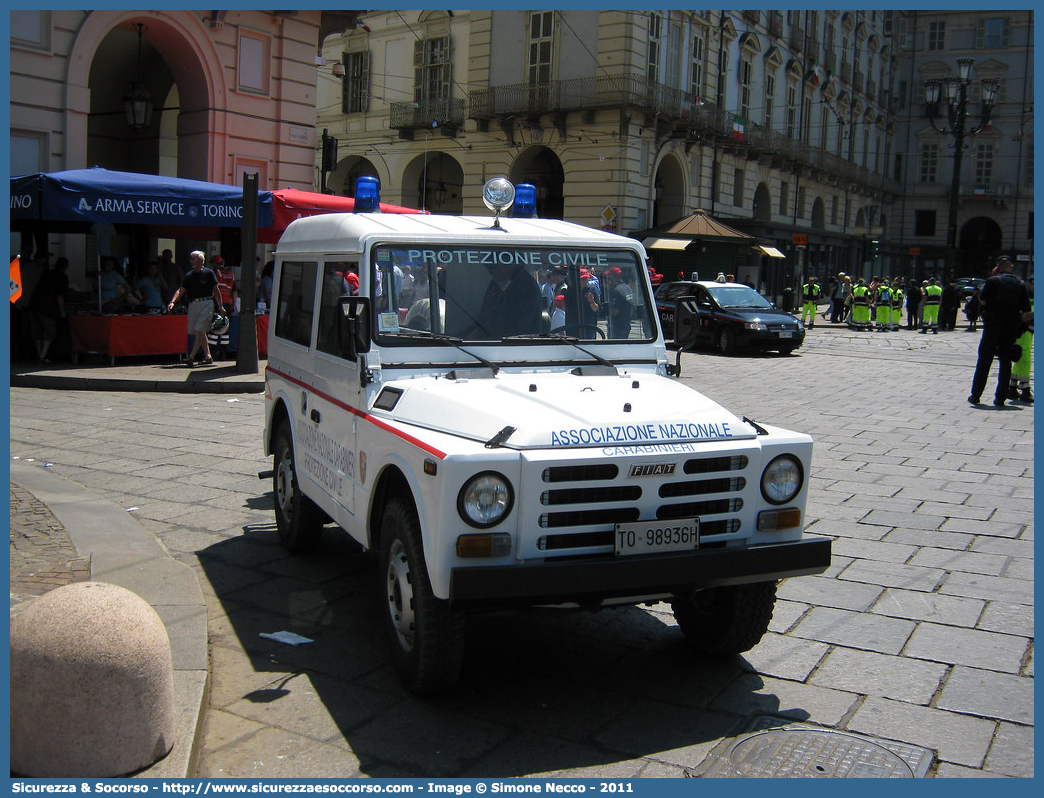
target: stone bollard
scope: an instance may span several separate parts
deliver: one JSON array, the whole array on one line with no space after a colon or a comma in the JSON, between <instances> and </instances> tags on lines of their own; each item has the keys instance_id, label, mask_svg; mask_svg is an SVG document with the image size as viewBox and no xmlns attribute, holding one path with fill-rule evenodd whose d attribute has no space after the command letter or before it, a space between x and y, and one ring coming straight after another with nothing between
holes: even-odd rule
<instances>
[{"instance_id":1,"label":"stone bollard","mask_svg":"<svg viewBox=\"0 0 1044 798\"><path fill-rule=\"evenodd\" d=\"M175 718L172 654L166 628L154 609L137 594L115 585L98 582L79 582L56 588L33 601L10 620L10 706L11 772L28 777L116 777L142 770L170 752L174 740Z\"/></svg>"}]
</instances>

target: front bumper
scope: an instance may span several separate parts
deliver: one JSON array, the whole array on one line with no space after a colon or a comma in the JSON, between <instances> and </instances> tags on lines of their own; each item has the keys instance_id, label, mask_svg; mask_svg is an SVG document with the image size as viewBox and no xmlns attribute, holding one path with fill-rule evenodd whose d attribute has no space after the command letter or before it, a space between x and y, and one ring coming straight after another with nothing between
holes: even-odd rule
<instances>
[{"instance_id":1,"label":"front bumper","mask_svg":"<svg viewBox=\"0 0 1044 798\"><path fill-rule=\"evenodd\" d=\"M584 606L595 606L608 599L627 597L663 597L709 587L779 579L821 573L830 566L831 538L805 537L797 541L752 547L708 548L689 553L540 562L528 565L484 566L454 569L451 574L449 602L456 608L490 609L504 607L577 603Z\"/></svg>"},{"instance_id":2,"label":"front bumper","mask_svg":"<svg viewBox=\"0 0 1044 798\"><path fill-rule=\"evenodd\" d=\"M783 338L777 333L743 330L736 339L739 346L759 350L774 350L784 348L797 349L804 343L805 332L795 332L791 338Z\"/></svg>"}]
</instances>

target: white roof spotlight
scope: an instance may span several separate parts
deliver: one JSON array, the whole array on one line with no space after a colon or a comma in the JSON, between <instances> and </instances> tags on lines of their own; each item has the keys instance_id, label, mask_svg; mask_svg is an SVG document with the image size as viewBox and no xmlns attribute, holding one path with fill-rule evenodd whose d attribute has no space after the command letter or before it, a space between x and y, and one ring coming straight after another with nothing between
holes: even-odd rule
<instances>
[{"instance_id":1,"label":"white roof spotlight","mask_svg":"<svg viewBox=\"0 0 1044 798\"><path fill-rule=\"evenodd\" d=\"M491 179L485 183L482 192L483 203L494 213L494 221L493 228L500 228L499 221L500 215L509 209L514 202L515 194L515 187L510 181L502 177Z\"/></svg>"}]
</instances>

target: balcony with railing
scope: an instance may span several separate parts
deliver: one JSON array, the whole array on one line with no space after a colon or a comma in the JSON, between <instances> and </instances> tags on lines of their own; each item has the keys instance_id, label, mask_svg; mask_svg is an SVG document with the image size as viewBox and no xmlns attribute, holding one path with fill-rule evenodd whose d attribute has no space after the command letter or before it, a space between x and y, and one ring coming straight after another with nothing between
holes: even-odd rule
<instances>
[{"instance_id":1,"label":"balcony with railing","mask_svg":"<svg viewBox=\"0 0 1044 798\"><path fill-rule=\"evenodd\" d=\"M476 120L509 122L520 119L536 120L546 114L560 119L569 112L614 109L633 109L655 118L657 135L688 141L715 142L753 159L769 158L780 168L814 171L823 178L851 183L876 191L899 193L899 183L781 132L748 123L742 136L736 135L733 112L685 92L648 79L640 74L605 75L539 84L519 84L487 87L470 93L468 117Z\"/></svg>"},{"instance_id":2,"label":"balcony with railing","mask_svg":"<svg viewBox=\"0 0 1044 798\"><path fill-rule=\"evenodd\" d=\"M468 117L480 120L514 117L536 118L544 114L617 108L633 108L650 113L680 117L687 95L683 90L671 88L638 74L608 75L532 84L514 84L488 87L470 92Z\"/></svg>"},{"instance_id":3,"label":"balcony with railing","mask_svg":"<svg viewBox=\"0 0 1044 798\"><path fill-rule=\"evenodd\" d=\"M448 99L391 103L389 127L398 130L401 136L411 138L414 130L421 129L437 130L447 135L452 135L464 125L464 100L457 98L446 98Z\"/></svg>"}]
</instances>

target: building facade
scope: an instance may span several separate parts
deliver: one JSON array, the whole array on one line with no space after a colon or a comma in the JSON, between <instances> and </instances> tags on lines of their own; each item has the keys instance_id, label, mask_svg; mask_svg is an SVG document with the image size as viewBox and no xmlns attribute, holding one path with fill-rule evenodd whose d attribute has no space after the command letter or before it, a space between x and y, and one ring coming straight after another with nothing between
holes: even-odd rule
<instances>
[{"instance_id":1,"label":"building facade","mask_svg":"<svg viewBox=\"0 0 1044 798\"><path fill-rule=\"evenodd\" d=\"M10 167L12 175L100 166L113 170L140 172L240 185L244 173L258 173L260 189L287 187L312 189L315 172L316 55L320 38L350 20L353 12L20 10L10 12ZM51 236L47 249L71 258L70 278L82 278L84 251L92 243L81 236ZM143 103L147 96L151 111L132 125L125 111L128 99ZM11 249L16 252L23 242L15 240Z\"/></svg>"},{"instance_id":2,"label":"building facade","mask_svg":"<svg viewBox=\"0 0 1044 798\"><path fill-rule=\"evenodd\" d=\"M994 251L1009 251L1031 265L1033 215L1032 12L837 10L717 11L567 9L560 11L415 9L399 11L12 11L11 18L11 174L97 166L236 184L255 171L261 188L321 188L351 196L358 175L378 176L385 200L441 213L484 213L479 190L486 179L501 175L537 186L539 214L639 236L699 209L757 238L774 257L753 249L733 265L737 276L754 279L775 293L809 274L979 274ZM954 138L944 114L932 122L925 114L923 81L942 78L968 57L975 59L968 91L969 118L956 194L953 190ZM974 132L984 80L995 80L999 90L989 126ZM149 121L130 126L123 106L143 87L153 103ZM77 264L76 240L55 244Z\"/></svg>"},{"instance_id":3,"label":"building facade","mask_svg":"<svg viewBox=\"0 0 1044 798\"><path fill-rule=\"evenodd\" d=\"M953 276L987 276L995 254L1005 251L1018 259L1018 271L1026 275L1032 267L1033 220L1033 10L1012 11L911 11L905 16L900 44L907 54L896 77L898 117L894 170L904 183L903 198L893 217L900 223L888 233L908 252L913 252L920 271ZM955 122L945 95L945 80L959 74L960 60L970 60L964 95L966 102L961 158L956 158ZM944 91L934 120L927 117L924 84L942 80ZM985 125L982 106L989 83L997 90ZM950 246L956 249L951 266L947 264Z\"/></svg>"},{"instance_id":4,"label":"building facade","mask_svg":"<svg viewBox=\"0 0 1044 798\"><path fill-rule=\"evenodd\" d=\"M903 185L893 174L895 107L891 92L902 59L893 42L895 13L880 11L608 11L579 9L559 11L522 10L366 12L365 25L324 42L324 58L344 70L344 78L320 74L318 125L340 140L339 159L328 185L346 194L359 174L377 175L389 200L441 212L480 211L479 190L485 178L500 175L537 185L539 213L634 235L701 209L785 253L782 265L755 251L735 268L748 275L793 282L801 271L827 272L870 270L868 240L882 238L897 208Z\"/></svg>"}]
</instances>

